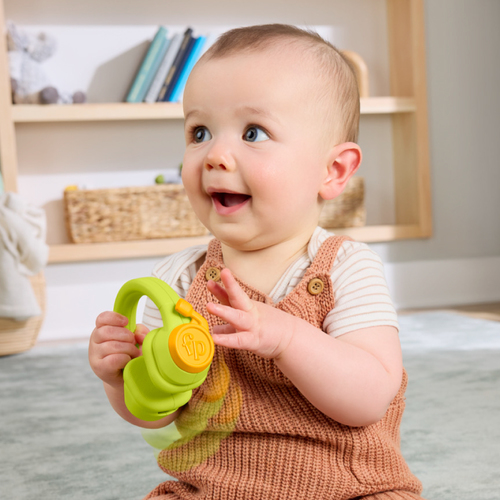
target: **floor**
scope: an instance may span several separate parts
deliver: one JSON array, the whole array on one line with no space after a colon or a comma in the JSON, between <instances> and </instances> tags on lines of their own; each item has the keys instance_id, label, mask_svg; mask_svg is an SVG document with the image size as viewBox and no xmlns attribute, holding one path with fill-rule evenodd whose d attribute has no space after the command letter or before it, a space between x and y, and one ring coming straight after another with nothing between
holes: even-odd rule
<instances>
[{"instance_id":1,"label":"floor","mask_svg":"<svg viewBox=\"0 0 500 500\"><path fill-rule=\"evenodd\" d=\"M81 500L138 500L167 478L155 461L155 450L148 443L159 443L149 438L146 442L139 430L117 417L108 402L99 380L89 368L87 353L87 342L34 349L20 355L0 357L0 392L2 399L0 434L0 472L1 498L21 500L77 498ZM487 321L467 314L499 314L499 304L454 308L452 313L436 310L400 315L400 336L409 383L406 395L406 408L401 427L401 448L411 470L424 484L423 498L430 500L499 500L500 480L498 469L500 462L500 368L498 363L500 351L500 321ZM171 443L177 434L167 427L157 435L161 442Z\"/></svg>"}]
</instances>

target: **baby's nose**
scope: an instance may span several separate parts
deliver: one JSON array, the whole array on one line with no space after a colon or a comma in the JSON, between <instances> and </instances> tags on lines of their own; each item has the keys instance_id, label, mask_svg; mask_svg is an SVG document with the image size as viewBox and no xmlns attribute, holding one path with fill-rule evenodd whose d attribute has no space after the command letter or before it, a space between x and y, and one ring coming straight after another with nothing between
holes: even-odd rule
<instances>
[{"instance_id":1,"label":"baby's nose","mask_svg":"<svg viewBox=\"0 0 500 500\"><path fill-rule=\"evenodd\" d=\"M229 148L225 147L220 144L215 144L208 153L205 160L205 168L209 170L214 169L218 169L230 171L234 170L236 165L234 158Z\"/></svg>"}]
</instances>

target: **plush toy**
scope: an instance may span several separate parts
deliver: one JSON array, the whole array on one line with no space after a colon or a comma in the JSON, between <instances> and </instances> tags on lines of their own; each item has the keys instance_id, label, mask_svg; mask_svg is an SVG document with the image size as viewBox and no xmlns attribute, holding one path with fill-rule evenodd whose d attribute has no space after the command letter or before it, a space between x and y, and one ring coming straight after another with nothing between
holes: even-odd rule
<instances>
[{"instance_id":1,"label":"plush toy","mask_svg":"<svg viewBox=\"0 0 500 500\"><path fill-rule=\"evenodd\" d=\"M80 91L74 93L60 92L56 87L52 86L43 68L43 62L49 58L55 53L57 46L56 39L45 33L40 33L36 36L27 33L17 28L13 22L7 21L7 40L13 102L17 104L59 104L82 103L86 101L86 95Z\"/></svg>"}]
</instances>

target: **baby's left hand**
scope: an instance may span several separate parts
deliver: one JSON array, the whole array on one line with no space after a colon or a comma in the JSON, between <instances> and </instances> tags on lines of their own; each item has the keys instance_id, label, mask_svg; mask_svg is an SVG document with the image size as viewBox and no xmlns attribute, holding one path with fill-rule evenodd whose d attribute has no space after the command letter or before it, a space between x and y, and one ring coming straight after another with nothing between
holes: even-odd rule
<instances>
[{"instance_id":1,"label":"baby's left hand","mask_svg":"<svg viewBox=\"0 0 500 500\"><path fill-rule=\"evenodd\" d=\"M207 308L210 313L215 315L229 324L214 326L212 334L214 342L219 345L231 348L247 350L264 358L277 358L283 353L293 336L294 328L294 317L280 310L263 303L251 300L241 288L227 267L221 273L221 279L225 289L219 284L209 280L207 288L222 304L208 303Z\"/></svg>"}]
</instances>

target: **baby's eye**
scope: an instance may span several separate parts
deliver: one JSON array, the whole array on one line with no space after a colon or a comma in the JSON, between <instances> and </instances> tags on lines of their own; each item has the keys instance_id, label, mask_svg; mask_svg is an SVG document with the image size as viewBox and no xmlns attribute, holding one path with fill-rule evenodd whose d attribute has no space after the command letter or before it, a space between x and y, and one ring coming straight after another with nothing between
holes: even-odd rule
<instances>
[{"instance_id":1,"label":"baby's eye","mask_svg":"<svg viewBox=\"0 0 500 500\"><path fill-rule=\"evenodd\" d=\"M193 131L193 138L194 142L199 143L207 141L211 139L212 137L209 131L206 127L202 126L198 126L200 127L196 127Z\"/></svg>"},{"instance_id":2,"label":"baby's eye","mask_svg":"<svg viewBox=\"0 0 500 500\"><path fill-rule=\"evenodd\" d=\"M243 137L245 141L252 142L259 142L264 141L269 139L269 137L267 133L262 129L261 128L256 126L252 126L247 129Z\"/></svg>"}]
</instances>

